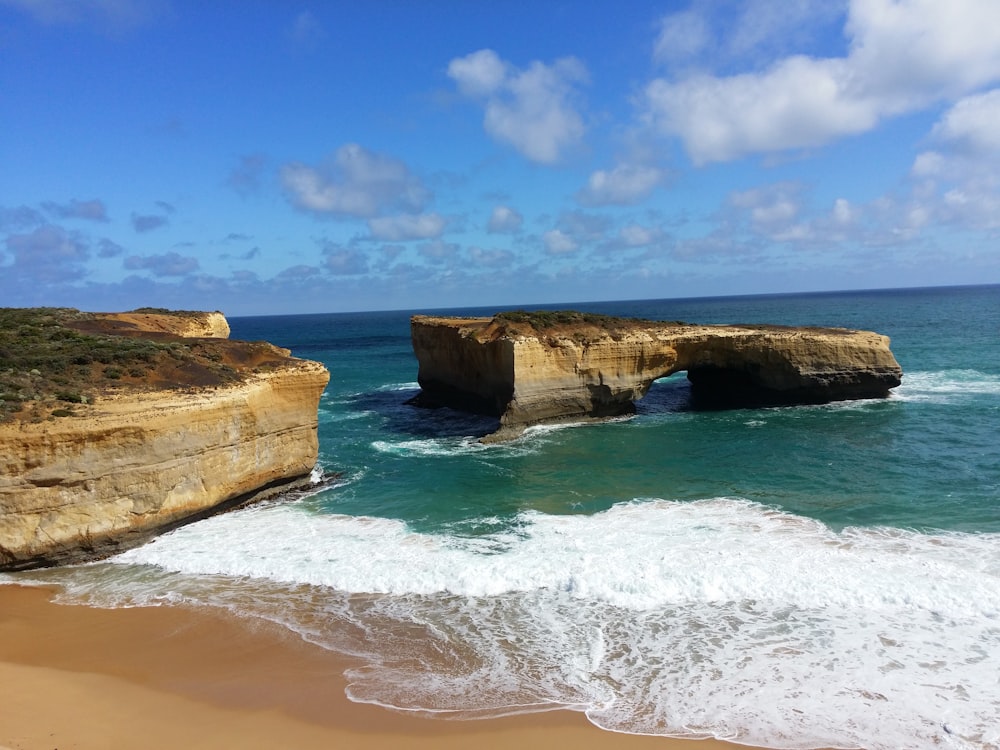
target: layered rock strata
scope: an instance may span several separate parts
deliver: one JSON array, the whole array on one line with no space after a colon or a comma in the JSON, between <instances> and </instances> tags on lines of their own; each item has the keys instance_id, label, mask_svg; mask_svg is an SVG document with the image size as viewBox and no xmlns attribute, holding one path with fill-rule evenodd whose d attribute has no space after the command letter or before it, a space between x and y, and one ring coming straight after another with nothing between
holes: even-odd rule
<instances>
[{"instance_id":1,"label":"layered rock strata","mask_svg":"<svg viewBox=\"0 0 1000 750\"><path fill-rule=\"evenodd\" d=\"M644 396L655 379L686 370L696 402L706 407L814 403L863 398L883 398L901 382L901 369L890 350L888 337L876 333L835 328L740 325L696 325L604 318L562 313L563 321L527 314L489 318L451 318L414 316L411 321L412 344L419 364L420 403L439 404L499 416L501 428L491 439L513 438L531 424L612 417L634 412L634 402Z\"/></svg>"},{"instance_id":2,"label":"layered rock strata","mask_svg":"<svg viewBox=\"0 0 1000 750\"><path fill-rule=\"evenodd\" d=\"M75 407L72 416L37 421L15 420L0 425L0 570L14 570L95 558L139 544L158 533L222 510L307 484L318 457L317 407L330 375L320 363L291 358L289 351L257 343L244 368L237 363L241 342L219 342L240 376L224 384L163 389L130 390L101 396L95 403ZM222 331L222 326L210 317L202 324L186 321L173 330ZM165 335L161 319L152 330Z\"/></svg>"}]
</instances>

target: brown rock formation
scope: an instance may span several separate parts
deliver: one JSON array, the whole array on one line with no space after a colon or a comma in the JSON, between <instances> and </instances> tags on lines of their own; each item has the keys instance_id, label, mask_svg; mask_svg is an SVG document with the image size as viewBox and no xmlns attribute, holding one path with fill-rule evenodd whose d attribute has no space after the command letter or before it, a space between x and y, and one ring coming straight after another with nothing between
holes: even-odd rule
<instances>
[{"instance_id":1,"label":"brown rock formation","mask_svg":"<svg viewBox=\"0 0 1000 750\"><path fill-rule=\"evenodd\" d=\"M121 335L148 333L162 333L185 337L229 338L231 328L222 312L189 312L181 313L165 311L160 312L145 309L119 313L93 313L93 329ZM81 324L77 328L86 330L85 325Z\"/></svg>"},{"instance_id":2,"label":"brown rock formation","mask_svg":"<svg viewBox=\"0 0 1000 750\"><path fill-rule=\"evenodd\" d=\"M885 397L900 381L902 371L889 349L889 338L876 333L833 328L807 328L772 326L708 326L608 318L571 313L536 314L512 313L489 318L468 319L415 316L411 322L412 343L419 363L420 403L448 405L501 417L501 428L491 439L509 439L531 424L610 417L634 412L634 401L643 397L654 380L686 369L694 397L705 406L771 405Z\"/></svg>"},{"instance_id":3,"label":"brown rock formation","mask_svg":"<svg viewBox=\"0 0 1000 750\"><path fill-rule=\"evenodd\" d=\"M330 374L321 364L289 357L289 351L261 343L217 341L210 346L210 364L226 368L226 377L220 381L210 370L187 361L169 368L170 361L148 374L145 388L134 385L103 393L92 403L74 404L68 415L0 422L0 570L13 570L98 557L139 544L155 534L230 507L263 498L307 483L318 456L317 406ZM102 315L105 325L123 325L135 336L139 325L149 326L157 340L181 330L229 332L221 313L202 317L124 314L121 319ZM189 339L191 347L209 346L207 340ZM175 326L163 317L182 321Z\"/></svg>"}]
</instances>

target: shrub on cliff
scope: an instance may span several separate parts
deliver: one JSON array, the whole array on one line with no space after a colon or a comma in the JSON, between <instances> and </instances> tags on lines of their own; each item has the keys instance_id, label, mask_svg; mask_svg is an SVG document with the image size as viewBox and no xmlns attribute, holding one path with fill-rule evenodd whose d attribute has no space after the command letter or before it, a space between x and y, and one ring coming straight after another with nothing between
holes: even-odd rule
<instances>
[{"instance_id":1,"label":"shrub on cliff","mask_svg":"<svg viewBox=\"0 0 1000 750\"><path fill-rule=\"evenodd\" d=\"M216 385L238 379L240 373L228 364L227 350L240 344L223 339L178 339L168 335L145 335L125 330L102 331L95 315L70 308L0 308L0 422L11 419L29 403L34 406L19 418L39 419L50 415L59 401L82 404L92 402L98 393L113 387L179 387Z\"/></svg>"}]
</instances>

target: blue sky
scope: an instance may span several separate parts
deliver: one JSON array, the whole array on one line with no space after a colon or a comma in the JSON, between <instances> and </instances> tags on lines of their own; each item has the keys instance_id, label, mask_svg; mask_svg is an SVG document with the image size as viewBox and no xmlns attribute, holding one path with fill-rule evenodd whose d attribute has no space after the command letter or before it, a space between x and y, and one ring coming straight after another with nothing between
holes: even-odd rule
<instances>
[{"instance_id":1,"label":"blue sky","mask_svg":"<svg viewBox=\"0 0 1000 750\"><path fill-rule=\"evenodd\" d=\"M0 0L0 306L64 305L99 311L149 306L221 310L231 315L546 303L1000 282L1000 4L995 0L692 0L686 2L381 0L350 2L127 0Z\"/></svg>"}]
</instances>

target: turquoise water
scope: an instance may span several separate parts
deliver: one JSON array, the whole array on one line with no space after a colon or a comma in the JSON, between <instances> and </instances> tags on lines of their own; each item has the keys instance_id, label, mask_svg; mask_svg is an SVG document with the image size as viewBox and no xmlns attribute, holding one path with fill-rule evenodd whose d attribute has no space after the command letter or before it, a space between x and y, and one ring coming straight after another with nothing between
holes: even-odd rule
<instances>
[{"instance_id":1,"label":"turquoise water","mask_svg":"<svg viewBox=\"0 0 1000 750\"><path fill-rule=\"evenodd\" d=\"M818 406L707 412L691 411L683 373L657 382L630 419L595 425L534 429L512 444L484 446L476 441L496 422L447 410L420 410L404 403L418 391L406 312L231 319L233 337L269 340L329 366L332 378L319 407L321 467L341 479L311 494L202 521L105 563L24 576L64 585L67 598L106 607L185 602L221 607L282 623L313 643L358 656L364 666L348 674L351 699L460 719L556 708L584 711L595 724L618 732L717 737L770 747L997 747L1000 740L1000 286L985 287L586 304L571 307L611 314L702 323L771 323L860 327L889 335L905 377L890 399ZM488 314L495 310L454 310L452 314Z\"/></svg>"}]
</instances>

